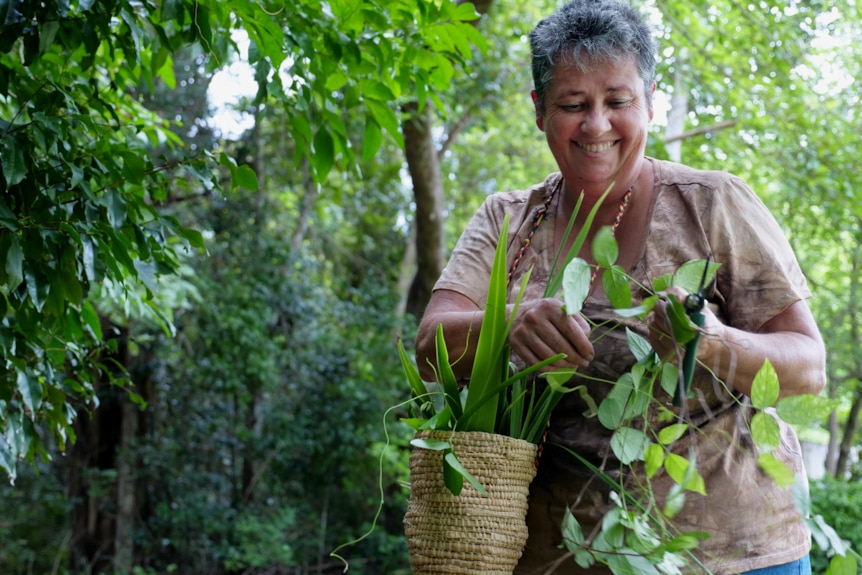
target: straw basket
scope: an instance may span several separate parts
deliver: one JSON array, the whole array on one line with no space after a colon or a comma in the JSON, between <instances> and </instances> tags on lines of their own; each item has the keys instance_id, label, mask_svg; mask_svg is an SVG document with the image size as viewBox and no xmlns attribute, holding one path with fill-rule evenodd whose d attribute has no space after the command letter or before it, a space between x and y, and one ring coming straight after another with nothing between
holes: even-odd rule
<instances>
[{"instance_id":1,"label":"straw basket","mask_svg":"<svg viewBox=\"0 0 862 575\"><path fill-rule=\"evenodd\" d=\"M536 444L502 435L477 432L421 431L415 437L448 441L463 466L486 488L488 495L484 498L467 483L459 496L454 495L445 487L442 471L442 452L414 447L410 457L411 493L404 522L410 561L415 575L511 575L522 553L528 534L525 522L529 486L535 475Z\"/></svg>"}]
</instances>

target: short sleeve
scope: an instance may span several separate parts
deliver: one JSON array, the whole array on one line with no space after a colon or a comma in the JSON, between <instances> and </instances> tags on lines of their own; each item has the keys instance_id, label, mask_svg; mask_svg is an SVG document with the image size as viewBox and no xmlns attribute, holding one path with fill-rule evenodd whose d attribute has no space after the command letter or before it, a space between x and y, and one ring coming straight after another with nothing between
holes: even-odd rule
<instances>
[{"instance_id":1,"label":"short sleeve","mask_svg":"<svg viewBox=\"0 0 862 575\"><path fill-rule=\"evenodd\" d=\"M467 297L479 307L483 307L486 297L487 289L496 248L504 215L501 210L494 208L499 203L493 194L485 199L458 240L448 262L435 285L434 290L446 289L457 292Z\"/></svg>"},{"instance_id":2,"label":"short sleeve","mask_svg":"<svg viewBox=\"0 0 862 575\"><path fill-rule=\"evenodd\" d=\"M776 220L765 205L741 179L732 177L713 192L705 226L711 248L716 252L713 257L723 265L718 271L717 282L726 302L727 319L731 325L747 331L757 331L762 325L797 301L811 297L806 281L791 246Z\"/></svg>"}]
</instances>

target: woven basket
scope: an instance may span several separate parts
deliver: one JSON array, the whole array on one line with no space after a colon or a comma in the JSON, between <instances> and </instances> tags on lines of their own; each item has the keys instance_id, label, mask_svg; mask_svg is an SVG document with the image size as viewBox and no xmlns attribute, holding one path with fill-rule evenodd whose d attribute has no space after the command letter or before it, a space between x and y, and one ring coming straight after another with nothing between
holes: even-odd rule
<instances>
[{"instance_id":1,"label":"woven basket","mask_svg":"<svg viewBox=\"0 0 862 575\"><path fill-rule=\"evenodd\" d=\"M481 495L466 483L460 495L455 496L445 486L442 473L442 452L414 447L410 457L411 492L404 523L410 560L414 575L511 575L522 553L528 535L525 522L529 486L535 475L536 444L502 435L475 432L421 431L415 437L448 441L462 465L487 489L487 497Z\"/></svg>"}]
</instances>

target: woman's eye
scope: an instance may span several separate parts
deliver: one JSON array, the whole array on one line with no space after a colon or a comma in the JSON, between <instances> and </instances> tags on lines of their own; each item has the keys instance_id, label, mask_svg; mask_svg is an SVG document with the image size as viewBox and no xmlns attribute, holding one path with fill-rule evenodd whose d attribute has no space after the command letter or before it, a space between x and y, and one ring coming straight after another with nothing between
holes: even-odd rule
<instances>
[{"instance_id":1,"label":"woman's eye","mask_svg":"<svg viewBox=\"0 0 862 575\"><path fill-rule=\"evenodd\" d=\"M578 112L583 110L584 109L584 105L580 103L576 103L578 104L570 104L562 105L561 108L566 111L573 112Z\"/></svg>"},{"instance_id":2,"label":"woman's eye","mask_svg":"<svg viewBox=\"0 0 862 575\"><path fill-rule=\"evenodd\" d=\"M610 102L610 106L613 108L621 108L627 106L630 102L630 100L618 100Z\"/></svg>"}]
</instances>

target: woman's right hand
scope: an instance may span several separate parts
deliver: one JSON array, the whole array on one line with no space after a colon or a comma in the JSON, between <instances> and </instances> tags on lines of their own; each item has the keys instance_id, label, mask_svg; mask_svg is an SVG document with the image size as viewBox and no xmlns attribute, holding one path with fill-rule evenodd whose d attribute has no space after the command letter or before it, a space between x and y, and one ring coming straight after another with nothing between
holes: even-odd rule
<instances>
[{"instance_id":1,"label":"woman's right hand","mask_svg":"<svg viewBox=\"0 0 862 575\"><path fill-rule=\"evenodd\" d=\"M566 357L546 367L546 370L586 367L594 356L594 349L589 339L590 325L580 314L570 315L566 313L562 302L557 299L546 298L532 302L522 302L513 323L509 336L509 340L513 353L528 365L532 365L560 353L565 353Z\"/></svg>"}]
</instances>

